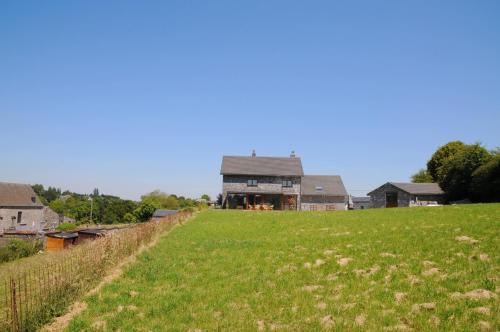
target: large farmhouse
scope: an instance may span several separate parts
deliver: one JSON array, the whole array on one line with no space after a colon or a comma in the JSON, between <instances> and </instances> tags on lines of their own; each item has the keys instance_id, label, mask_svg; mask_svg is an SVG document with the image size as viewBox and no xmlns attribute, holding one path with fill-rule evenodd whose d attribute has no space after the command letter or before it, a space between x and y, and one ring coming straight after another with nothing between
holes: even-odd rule
<instances>
[{"instance_id":1,"label":"large farmhouse","mask_svg":"<svg viewBox=\"0 0 500 332\"><path fill-rule=\"evenodd\" d=\"M288 157L257 157L254 152L251 156L224 156L220 172L223 177L223 207L233 209L287 210L346 210L347 193L340 176L304 176L301 159L293 154Z\"/></svg>"},{"instance_id":2,"label":"large farmhouse","mask_svg":"<svg viewBox=\"0 0 500 332\"><path fill-rule=\"evenodd\" d=\"M371 199L372 206L375 208L387 207L385 208L396 207L403 207L427 205L432 202L444 203L444 193L437 183L404 183L388 182L367 194Z\"/></svg>"},{"instance_id":3,"label":"large farmhouse","mask_svg":"<svg viewBox=\"0 0 500 332\"><path fill-rule=\"evenodd\" d=\"M30 185L0 182L0 232L7 231L39 231L45 229L49 229L53 228L59 224L60 216L49 208L44 206L40 201Z\"/></svg>"}]
</instances>

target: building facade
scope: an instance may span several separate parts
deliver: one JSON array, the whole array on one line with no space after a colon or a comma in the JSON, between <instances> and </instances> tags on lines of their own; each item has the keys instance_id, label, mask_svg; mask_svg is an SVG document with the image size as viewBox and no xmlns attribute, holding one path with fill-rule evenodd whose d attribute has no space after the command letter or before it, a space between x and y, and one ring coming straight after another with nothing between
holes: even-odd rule
<instances>
[{"instance_id":1,"label":"building facade","mask_svg":"<svg viewBox=\"0 0 500 332\"><path fill-rule=\"evenodd\" d=\"M369 195L373 208L409 207L414 206L423 206L434 203L443 204L445 201L444 193L437 183L402 183L388 182L367 194Z\"/></svg>"},{"instance_id":2,"label":"building facade","mask_svg":"<svg viewBox=\"0 0 500 332\"><path fill-rule=\"evenodd\" d=\"M0 182L0 232L9 231L39 231L56 227L59 223L60 218L58 214L42 204L30 185Z\"/></svg>"},{"instance_id":3,"label":"building facade","mask_svg":"<svg viewBox=\"0 0 500 332\"><path fill-rule=\"evenodd\" d=\"M235 209L266 210L276 210L327 209L327 205L332 209L339 209L347 196L341 180L340 181L343 190L338 195L330 190L330 182L320 182L325 189L324 192L304 191L304 183L308 184L322 179L326 181L328 177L314 177L304 176L301 159L293 154L289 157L257 157L254 153L251 157L239 156L223 156L221 171L223 186L222 190L223 200L223 208Z\"/></svg>"}]
</instances>

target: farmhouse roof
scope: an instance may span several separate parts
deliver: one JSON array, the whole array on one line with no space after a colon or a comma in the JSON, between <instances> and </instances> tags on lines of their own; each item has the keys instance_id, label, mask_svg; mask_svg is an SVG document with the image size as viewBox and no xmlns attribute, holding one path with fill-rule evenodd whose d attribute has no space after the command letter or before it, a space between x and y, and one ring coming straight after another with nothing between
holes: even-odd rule
<instances>
[{"instance_id":1,"label":"farmhouse roof","mask_svg":"<svg viewBox=\"0 0 500 332\"><path fill-rule=\"evenodd\" d=\"M155 218L164 217L169 215L173 215L178 213L178 211L176 210L158 209L153 213L153 216L151 216Z\"/></svg>"},{"instance_id":2,"label":"farmhouse roof","mask_svg":"<svg viewBox=\"0 0 500 332\"><path fill-rule=\"evenodd\" d=\"M26 184L8 183L4 182L0 182L0 207L43 207L43 205L30 185Z\"/></svg>"},{"instance_id":3,"label":"farmhouse roof","mask_svg":"<svg viewBox=\"0 0 500 332\"><path fill-rule=\"evenodd\" d=\"M301 160L299 157L259 157L253 156L249 157L245 156L223 156L222 164L220 173L223 175L240 175L285 176L304 176Z\"/></svg>"},{"instance_id":4,"label":"farmhouse roof","mask_svg":"<svg viewBox=\"0 0 500 332\"><path fill-rule=\"evenodd\" d=\"M391 182L387 182L390 184L410 194L421 195L427 194L428 195L439 195L444 194L443 190L442 190L437 183L407 183ZM369 195L373 193L373 191L367 194Z\"/></svg>"},{"instance_id":5,"label":"farmhouse roof","mask_svg":"<svg viewBox=\"0 0 500 332\"><path fill-rule=\"evenodd\" d=\"M310 195L333 196L347 196L347 193L343 183L341 177L337 175L307 175L302 177L301 186L302 195Z\"/></svg>"}]
</instances>

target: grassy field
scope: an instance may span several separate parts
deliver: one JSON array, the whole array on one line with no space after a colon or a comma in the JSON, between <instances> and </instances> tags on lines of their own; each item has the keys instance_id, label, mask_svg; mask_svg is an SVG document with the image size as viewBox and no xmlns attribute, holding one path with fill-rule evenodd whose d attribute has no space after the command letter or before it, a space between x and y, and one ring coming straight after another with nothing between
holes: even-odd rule
<instances>
[{"instance_id":1,"label":"grassy field","mask_svg":"<svg viewBox=\"0 0 500 332\"><path fill-rule=\"evenodd\" d=\"M157 245L140 256L136 264L129 267L122 276L107 286L98 294L87 298L88 308L70 322L68 330L203 331L223 330L230 331L278 330L289 331L345 330L424 331L447 330L498 330L500 326L500 204L351 211L329 213L313 212L296 213L223 211L206 211L161 239Z\"/></svg>"}]
</instances>

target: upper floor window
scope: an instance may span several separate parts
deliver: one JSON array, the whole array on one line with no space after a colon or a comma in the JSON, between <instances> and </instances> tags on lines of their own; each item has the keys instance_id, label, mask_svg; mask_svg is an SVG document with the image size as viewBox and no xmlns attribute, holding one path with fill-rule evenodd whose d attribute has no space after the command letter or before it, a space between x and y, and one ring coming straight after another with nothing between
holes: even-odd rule
<instances>
[{"instance_id":1,"label":"upper floor window","mask_svg":"<svg viewBox=\"0 0 500 332\"><path fill-rule=\"evenodd\" d=\"M317 191L323 191L323 187L321 186L316 186L315 189Z\"/></svg>"},{"instance_id":2,"label":"upper floor window","mask_svg":"<svg viewBox=\"0 0 500 332\"><path fill-rule=\"evenodd\" d=\"M256 187L257 185L258 184L256 179L249 179L247 182L247 186L252 187Z\"/></svg>"},{"instance_id":3,"label":"upper floor window","mask_svg":"<svg viewBox=\"0 0 500 332\"><path fill-rule=\"evenodd\" d=\"M284 187L289 188L293 187L293 182L290 180L283 180L282 185Z\"/></svg>"}]
</instances>

